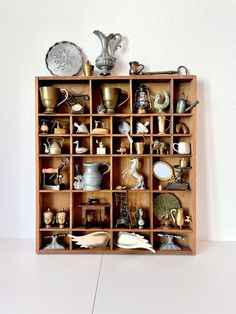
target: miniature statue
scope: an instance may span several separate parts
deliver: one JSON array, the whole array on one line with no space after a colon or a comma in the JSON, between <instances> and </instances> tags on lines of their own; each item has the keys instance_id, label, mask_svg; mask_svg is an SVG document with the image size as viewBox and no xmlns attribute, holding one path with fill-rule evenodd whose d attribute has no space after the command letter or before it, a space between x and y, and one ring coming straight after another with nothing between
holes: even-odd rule
<instances>
[{"instance_id":1,"label":"miniature statue","mask_svg":"<svg viewBox=\"0 0 236 314\"><path fill-rule=\"evenodd\" d=\"M51 228L51 227L54 222L54 213L50 210L52 209L48 208L47 211L43 212L43 221L44 223L46 228Z\"/></svg>"},{"instance_id":2,"label":"miniature statue","mask_svg":"<svg viewBox=\"0 0 236 314\"><path fill-rule=\"evenodd\" d=\"M64 251L65 247L64 246L58 243L58 237L63 237L66 235L58 235L60 234L57 235L45 236L45 238L51 238L52 240L50 244L46 245L44 249L49 249L56 250L63 249Z\"/></svg>"},{"instance_id":3,"label":"miniature statue","mask_svg":"<svg viewBox=\"0 0 236 314\"><path fill-rule=\"evenodd\" d=\"M165 113L164 109L168 107L170 103L170 100L169 93L165 91L163 91L164 95L165 98L163 104L159 103L160 98L161 100L161 95L162 94L158 93L154 96L151 96L152 99L154 99L153 106L157 111L157 113Z\"/></svg>"},{"instance_id":4,"label":"miniature statue","mask_svg":"<svg viewBox=\"0 0 236 314\"><path fill-rule=\"evenodd\" d=\"M119 148L118 150L117 148L117 152L120 153L122 154L120 155L126 154L128 149L126 146L126 143L123 141L122 140Z\"/></svg>"},{"instance_id":5,"label":"miniature statue","mask_svg":"<svg viewBox=\"0 0 236 314\"><path fill-rule=\"evenodd\" d=\"M117 220L115 228L119 228L117 227L120 226L131 228L132 227L131 223L131 219L130 212L128 206L128 194L126 190L126 193L115 193L115 198L116 204L117 206L120 202L120 215L118 219Z\"/></svg>"},{"instance_id":6,"label":"miniature statue","mask_svg":"<svg viewBox=\"0 0 236 314\"><path fill-rule=\"evenodd\" d=\"M99 147L96 148L96 153L98 154L105 155L106 153L106 149L103 144L102 139L101 141L97 140L96 139L96 143L99 144Z\"/></svg>"},{"instance_id":7,"label":"miniature statue","mask_svg":"<svg viewBox=\"0 0 236 314\"><path fill-rule=\"evenodd\" d=\"M99 104L97 107L97 113L100 114L105 114L106 113L106 109L104 105L103 104Z\"/></svg>"},{"instance_id":8,"label":"miniature statue","mask_svg":"<svg viewBox=\"0 0 236 314\"><path fill-rule=\"evenodd\" d=\"M56 223L59 224L59 228L64 228L64 227L67 222L67 213L64 209L64 208L56 214Z\"/></svg>"},{"instance_id":9,"label":"miniature statue","mask_svg":"<svg viewBox=\"0 0 236 314\"><path fill-rule=\"evenodd\" d=\"M93 121L95 122L95 127L92 131L92 134L109 134L108 128L107 130L104 126L105 125L104 121L97 120ZM101 125L99 128L99 124Z\"/></svg>"},{"instance_id":10,"label":"miniature statue","mask_svg":"<svg viewBox=\"0 0 236 314\"><path fill-rule=\"evenodd\" d=\"M134 190L144 190L145 188L144 181L144 177L137 171L139 163L139 159L137 158L132 158L134 159L130 159L130 160L132 163L131 167L132 168L123 170L123 178L128 174L132 175L136 180L137 181L137 185L131 189Z\"/></svg>"},{"instance_id":11,"label":"miniature statue","mask_svg":"<svg viewBox=\"0 0 236 314\"><path fill-rule=\"evenodd\" d=\"M142 208L136 208L136 213L138 213L138 217L137 222L139 229L143 229L145 223L144 218L144 212Z\"/></svg>"},{"instance_id":12,"label":"miniature statue","mask_svg":"<svg viewBox=\"0 0 236 314\"><path fill-rule=\"evenodd\" d=\"M179 239L183 239L183 236L179 235L166 234L162 234L158 233L159 238L160 237L164 237L166 238L165 243L161 244L159 248L159 250L182 250L181 247L175 244L174 245L173 239L175 238Z\"/></svg>"}]
</instances>

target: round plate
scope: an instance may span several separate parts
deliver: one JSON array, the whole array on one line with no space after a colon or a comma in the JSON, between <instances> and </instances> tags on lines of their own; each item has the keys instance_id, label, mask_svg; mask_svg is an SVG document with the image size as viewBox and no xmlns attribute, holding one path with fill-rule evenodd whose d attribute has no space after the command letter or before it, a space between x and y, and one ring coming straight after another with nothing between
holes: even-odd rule
<instances>
[{"instance_id":1,"label":"round plate","mask_svg":"<svg viewBox=\"0 0 236 314\"><path fill-rule=\"evenodd\" d=\"M166 210L168 214L171 209L174 209L181 208L181 205L179 201L174 195L167 193L165 194L159 194L156 198L155 196L153 205L154 209L154 214L160 221L165 215Z\"/></svg>"},{"instance_id":2,"label":"round plate","mask_svg":"<svg viewBox=\"0 0 236 314\"><path fill-rule=\"evenodd\" d=\"M82 65L83 59L82 53L79 47L74 44L74 43L66 41L62 41L55 44L51 47L49 49L46 56L45 62L48 69L52 75L61 76L72 76L78 74L79 70L80 70Z\"/></svg>"}]
</instances>

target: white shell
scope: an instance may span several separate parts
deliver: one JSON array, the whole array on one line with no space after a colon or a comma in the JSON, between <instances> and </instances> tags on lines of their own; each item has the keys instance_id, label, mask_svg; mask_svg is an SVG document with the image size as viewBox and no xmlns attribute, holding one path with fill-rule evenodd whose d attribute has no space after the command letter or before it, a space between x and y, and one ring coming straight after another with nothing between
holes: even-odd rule
<instances>
[{"instance_id":1,"label":"white shell","mask_svg":"<svg viewBox=\"0 0 236 314\"><path fill-rule=\"evenodd\" d=\"M95 232L82 236L75 236L68 234L68 235L72 240L72 241L76 242L76 244L83 248L93 248L106 247L110 239L110 235L108 232L98 231L100 232Z\"/></svg>"},{"instance_id":2,"label":"white shell","mask_svg":"<svg viewBox=\"0 0 236 314\"><path fill-rule=\"evenodd\" d=\"M128 249L143 248L149 250L154 253L156 252L144 237L138 234L126 232L119 232L117 242L117 246L121 248Z\"/></svg>"}]
</instances>

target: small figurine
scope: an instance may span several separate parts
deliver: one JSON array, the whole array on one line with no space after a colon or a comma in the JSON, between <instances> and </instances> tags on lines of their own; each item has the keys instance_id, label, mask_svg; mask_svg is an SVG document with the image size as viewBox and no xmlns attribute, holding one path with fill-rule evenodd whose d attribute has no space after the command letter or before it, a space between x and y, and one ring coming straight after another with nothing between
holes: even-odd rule
<instances>
[{"instance_id":1,"label":"small figurine","mask_svg":"<svg viewBox=\"0 0 236 314\"><path fill-rule=\"evenodd\" d=\"M110 239L111 238L110 233L102 231L100 231L91 233L81 236L76 236L69 234L68 235L72 240L73 241L82 248L96 248L105 247L107 246Z\"/></svg>"},{"instance_id":2,"label":"small figurine","mask_svg":"<svg viewBox=\"0 0 236 314\"><path fill-rule=\"evenodd\" d=\"M123 170L123 178L128 174L132 175L136 180L137 181L137 185L131 189L134 190L144 190L145 188L144 181L144 177L137 171L139 163L139 159L137 158L132 158L134 159L130 159L131 163L132 163L130 169L127 169Z\"/></svg>"},{"instance_id":3,"label":"small figurine","mask_svg":"<svg viewBox=\"0 0 236 314\"><path fill-rule=\"evenodd\" d=\"M75 133L80 134L85 134L89 133L89 131L85 123L78 124L77 122L74 122L74 125L77 129Z\"/></svg>"},{"instance_id":4,"label":"small figurine","mask_svg":"<svg viewBox=\"0 0 236 314\"><path fill-rule=\"evenodd\" d=\"M102 139L101 141L97 140L96 139L96 143L100 146L96 148L96 153L98 154L105 155L106 153L106 149L103 144Z\"/></svg>"},{"instance_id":5,"label":"small figurine","mask_svg":"<svg viewBox=\"0 0 236 314\"><path fill-rule=\"evenodd\" d=\"M159 102L161 98L161 94L159 93L158 92L155 96L151 96L152 99L154 99L153 106L157 111L157 113L165 113L164 109L165 109L169 106L170 102L170 97L168 92L164 91L163 90L164 96L164 101L163 103L159 103Z\"/></svg>"},{"instance_id":6,"label":"small figurine","mask_svg":"<svg viewBox=\"0 0 236 314\"><path fill-rule=\"evenodd\" d=\"M99 104L97 107L97 113L100 114L105 114L106 113L106 109L104 105L103 104Z\"/></svg>"},{"instance_id":7,"label":"small figurine","mask_svg":"<svg viewBox=\"0 0 236 314\"><path fill-rule=\"evenodd\" d=\"M128 149L126 146L125 142L123 141L122 140L119 148L118 150L117 148L117 152L120 153L122 154L120 155L126 154Z\"/></svg>"},{"instance_id":8,"label":"small figurine","mask_svg":"<svg viewBox=\"0 0 236 314\"><path fill-rule=\"evenodd\" d=\"M145 237L138 234L127 232L119 232L116 245L121 248L128 249L135 249L140 248L146 249L154 253L155 253L155 251L152 247L148 240L144 238Z\"/></svg>"},{"instance_id":9,"label":"small figurine","mask_svg":"<svg viewBox=\"0 0 236 314\"><path fill-rule=\"evenodd\" d=\"M109 134L108 128L107 130L104 126L105 125L104 121L95 120L94 123L95 121L95 127L92 131L92 134ZM101 125L99 128L99 124Z\"/></svg>"},{"instance_id":10,"label":"small figurine","mask_svg":"<svg viewBox=\"0 0 236 314\"><path fill-rule=\"evenodd\" d=\"M84 147L79 147L79 141L78 140L72 143L75 144L76 144L75 150L76 154L80 154L84 153L88 151L88 148Z\"/></svg>"},{"instance_id":11,"label":"small figurine","mask_svg":"<svg viewBox=\"0 0 236 314\"><path fill-rule=\"evenodd\" d=\"M52 209L48 208L47 211L43 212L43 221L45 225L46 228L51 228L51 227L54 222L54 213L50 210Z\"/></svg>"},{"instance_id":12,"label":"small figurine","mask_svg":"<svg viewBox=\"0 0 236 314\"><path fill-rule=\"evenodd\" d=\"M136 208L136 213L138 213L138 217L137 222L139 229L143 229L145 223L144 218L144 212L142 208Z\"/></svg>"},{"instance_id":13,"label":"small figurine","mask_svg":"<svg viewBox=\"0 0 236 314\"><path fill-rule=\"evenodd\" d=\"M64 228L65 225L67 221L67 213L64 209L64 208L56 214L56 223L59 224L59 228Z\"/></svg>"},{"instance_id":14,"label":"small figurine","mask_svg":"<svg viewBox=\"0 0 236 314\"><path fill-rule=\"evenodd\" d=\"M119 228L117 227L120 226L131 228L132 227L131 222L130 209L129 211L128 204L128 194L127 192L125 193L115 193L115 198L116 204L117 206L120 202L120 215L118 219L117 220L115 228Z\"/></svg>"},{"instance_id":15,"label":"small figurine","mask_svg":"<svg viewBox=\"0 0 236 314\"><path fill-rule=\"evenodd\" d=\"M174 238L181 239L183 239L183 236L179 235L166 234L162 234L158 233L159 238L160 237L164 237L166 238L165 243L161 244L159 248L159 250L182 250L180 246L177 245L173 243Z\"/></svg>"},{"instance_id":16,"label":"small figurine","mask_svg":"<svg viewBox=\"0 0 236 314\"><path fill-rule=\"evenodd\" d=\"M51 243L45 246L44 249L48 249L57 250L63 249L64 251L65 247L64 246L58 243L58 237L62 237L66 236L64 234L62 235L58 235L60 234L57 235L45 236L45 238L50 238L52 239Z\"/></svg>"}]
</instances>

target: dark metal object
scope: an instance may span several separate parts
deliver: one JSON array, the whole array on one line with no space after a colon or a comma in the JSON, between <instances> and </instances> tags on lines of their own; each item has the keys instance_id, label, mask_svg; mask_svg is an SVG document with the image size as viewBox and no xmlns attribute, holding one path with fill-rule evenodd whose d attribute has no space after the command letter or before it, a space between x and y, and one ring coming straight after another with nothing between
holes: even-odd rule
<instances>
[{"instance_id":1,"label":"dark metal object","mask_svg":"<svg viewBox=\"0 0 236 314\"><path fill-rule=\"evenodd\" d=\"M188 71L186 67L184 66L179 66L177 70L177 71L170 70L166 71L162 71L148 72L142 72L142 75L150 75L165 74L171 74L186 75L188 74ZM182 71L183 69L185 73L183 74L181 73Z\"/></svg>"},{"instance_id":2,"label":"dark metal object","mask_svg":"<svg viewBox=\"0 0 236 314\"><path fill-rule=\"evenodd\" d=\"M97 204L99 204L99 199L95 199L89 198L88 199L87 203L90 205Z\"/></svg>"},{"instance_id":3,"label":"dark metal object","mask_svg":"<svg viewBox=\"0 0 236 314\"><path fill-rule=\"evenodd\" d=\"M115 228L119 228L117 227L120 226L127 227L131 229L131 221L130 212L128 208L128 193L117 193L116 191L115 196L116 204L117 206L120 202L120 216L117 220Z\"/></svg>"},{"instance_id":4,"label":"dark metal object","mask_svg":"<svg viewBox=\"0 0 236 314\"><path fill-rule=\"evenodd\" d=\"M178 172L175 178L175 182L167 184L166 190L185 190L185 191L189 189L189 184L183 181L184 169L191 169L191 167L181 167L178 165L174 165L174 167L177 171Z\"/></svg>"}]
</instances>

